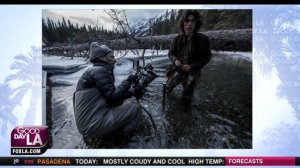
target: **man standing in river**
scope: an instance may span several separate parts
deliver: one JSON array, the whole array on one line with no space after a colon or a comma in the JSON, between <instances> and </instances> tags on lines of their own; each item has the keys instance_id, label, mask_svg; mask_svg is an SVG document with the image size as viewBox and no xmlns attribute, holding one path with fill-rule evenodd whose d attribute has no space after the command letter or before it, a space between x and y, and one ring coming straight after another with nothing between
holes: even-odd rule
<instances>
[{"instance_id":1,"label":"man standing in river","mask_svg":"<svg viewBox=\"0 0 300 168\"><path fill-rule=\"evenodd\" d=\"M167 76L168 78L166 84L166 93L170 93L179 83L182 83L183 89L182 97L186 98L190 98L193 93L196 82L201 73L201 69L209 62L211 57L210 42L208 37L204 35L197 32L202 24L199 14L197 10L185 10L182 15L179 24L180 29L181 33L177 36L176 36L171 45L168 55L169 58L172 63L172 69L167 72Z\"/></svg>"}]
</instances>

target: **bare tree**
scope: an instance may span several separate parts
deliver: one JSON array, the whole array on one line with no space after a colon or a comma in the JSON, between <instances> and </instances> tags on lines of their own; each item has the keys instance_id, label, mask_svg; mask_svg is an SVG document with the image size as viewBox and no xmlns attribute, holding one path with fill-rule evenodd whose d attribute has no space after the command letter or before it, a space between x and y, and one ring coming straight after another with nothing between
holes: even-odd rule
<instances>
[{"instance_id":1,"label":"bare tree","mask_svg":"<svg viewBox=\"0 0 300 168\"><path fill-rule=\"evenodd\" d=\"M147 48L143 45L144 42L138 38L136 32L134 32L130 25L128 21L127 16L124 10L116 10L113 9L109 10L105 10L105 11L112 19L115 23L116 24L115 31L120 33L120 36L117 36L125 39L125 44L129 44L131 41L135 41L137 45L136 49L131 49L132 52L142 58L143 62L143 66L145 66L145 53ZM128 49L125 49L124 55L119 58L120 59L124 57L128 53ZM138 50L138 49L142 49L143 50L141 54L141 56ZM153 19L149 19L149 22L151 26L151 24ZM149 29L150 31L152 30L150 29ZM151 34L152 36L152 31Z\"/></svg>"}]
</instances>

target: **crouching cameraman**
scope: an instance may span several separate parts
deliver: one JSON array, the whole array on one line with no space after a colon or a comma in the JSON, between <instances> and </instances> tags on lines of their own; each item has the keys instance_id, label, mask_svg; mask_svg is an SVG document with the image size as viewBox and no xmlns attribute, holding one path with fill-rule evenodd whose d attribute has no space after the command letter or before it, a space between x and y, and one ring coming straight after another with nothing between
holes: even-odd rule
<instances>
[{"instance_id":1,"label":"crouching cameraman","mask_svg":"<svg viewBox=\"0 0 300 168\"><path fill-rule=\"evenodd\" d=\"M137 80L137 75L131 75L116 88L114 84L115 80L113 73L114 66L116 62L112 50L106 46L93 42L90 47L90 60L93 64L93 67L89 68L81 77L77 85L76 91L73 98L75 117L77 126L80 133L86 138L95 138L119 130L124 135L125 134L131 135L132 131L136 128L140 117L142 108L138 103L131 103L123 104L123 100L130 98L134 93L130 92L131 85Z\"/></svg>"}]
</instances>

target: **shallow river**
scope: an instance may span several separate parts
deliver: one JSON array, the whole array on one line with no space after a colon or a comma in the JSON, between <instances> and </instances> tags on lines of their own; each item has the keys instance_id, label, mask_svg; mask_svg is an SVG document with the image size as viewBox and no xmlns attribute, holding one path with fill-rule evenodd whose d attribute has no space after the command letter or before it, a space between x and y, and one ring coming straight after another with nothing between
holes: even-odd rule
<instances>
[{"instance_id":1,"label":"shallow river","mask_svg":"<svg viewBox=\"0 0 300 168\"><path fill-rule=\"evenodd\" d=\"M197 82L197 86L192 100L188 101L181 99L181 94L182 88L179 84L169 95L166 96L163 104L162 84L167 80L161 76L151 83L146 94L140 102L147 110L151 115L153 122L152 123L147 113L143 112L143 118L139 125L138 130L134 136L115 145L111 139L96 139L84 141L77 129L73 112L72 96L76 86L52 86L48 91L48 105L51 100L51 104L47 112L52 114L48 120L48 124L52 125L51 131L52 141L52 148L158 148L245 148L252 148L252 60L236 54L214 54L213 58L202 71L202 75ZM163 77L167 62L169 61L161 60L154 63L155 71ZM123 74L119 78L121 79L127 76Z\"/></svg>"}]
</instances>

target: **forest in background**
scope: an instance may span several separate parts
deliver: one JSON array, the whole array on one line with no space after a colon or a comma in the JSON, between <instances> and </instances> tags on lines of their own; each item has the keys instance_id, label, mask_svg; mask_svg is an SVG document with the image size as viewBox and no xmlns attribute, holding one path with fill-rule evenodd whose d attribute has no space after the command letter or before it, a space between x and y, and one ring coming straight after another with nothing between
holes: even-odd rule
<instances>
[{"instance_id":1,"label":"forest in background","mask_svg":"<svg viewBox=\"0 0 300 168\"><path fill-rule=\"evenodd\" d=\"M127 34L122 35L118 30L109 30L104 28L100 25L86 25L78 26L78 24L71 22L62 17L62 20L57 22L54 21L49 18L46 19L42 18L43 43L47 46L73 45L75 44L88 43L92 41L112 40L114 39L123 38ZM199 10L200 15L203 23L200 31L232 29L237 29L252 28L252 10ZM163 14L154 18L148 20L140 25L133 28L136 33L143 27L144 32L146 26L146 32L139 35L141 36L162 35L175 34L179 33L178 23L182 14L184 10L173 10L168 10Z\"/></svg>"}]
</instances>

